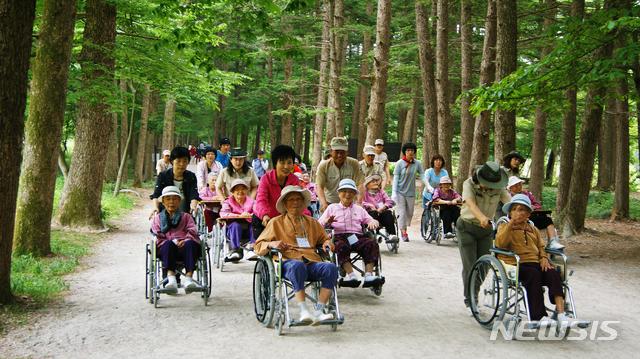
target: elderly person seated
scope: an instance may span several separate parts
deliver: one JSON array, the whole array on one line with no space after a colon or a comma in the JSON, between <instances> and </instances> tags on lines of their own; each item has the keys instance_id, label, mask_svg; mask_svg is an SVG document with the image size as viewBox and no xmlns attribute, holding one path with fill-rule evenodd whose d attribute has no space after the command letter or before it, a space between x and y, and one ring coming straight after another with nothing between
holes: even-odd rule
<instances>
[{"instance_id":1,"label":"elderly person seated","mask_svg":"<svg viewBox=\"0 0 640 359\"><path fill-rule=\"evenodd\" d=\"M389 236L389 242L398 242L399 239L396 232L394 215L390 209L396 204L381 188L382 177L377 174L373 174L365 179L364 185L366 192L364 193L362 205L373 218L379 221L386 231Z\"/></svg>"},{"instance_id":2,"label":"elderly person seated","mask_svg":"<svg viewBox=\"0 0 640 359\"><path fill-rule=\"evenodd\" d=\"M529 308L531 319L538 322L541 327L555 324L556 321L548 317L544 301L542 285L549 288L548 294L550 302L556 304L557 319L561 324L570 325L577 321L564 313L565 303L561 277L559 273L550 262L548 255L545 251L545 245L537 229L528 221L533 209L530 199L525 194L516 194L511 201L503 205L503 212L507 214L509 222L499 226L495 240L496 247L512 251L520 256L519 277L526 289ZM516 265L515 258L507 256L499 255L498 258L510 265Z\"/></svg>"},{"instance_id":3,"label":"elderly person seated","mask_svg":"<svg viewBox=\"0 0 640 359\"><path fill-rule=\"evenodd\" d=\"M374 230L378 228L379 222L371 217L364 208L354 202L358 192L355 181L348 179L344 179L339 182L338 191L340 202L329 205L319 220L322 225L332 227L335 235L334 242L339 266L345 271L346 275L341 282L341 286L358 287L361 282L354 271L350 259L350 253L354 251L361 255L365 264L364 287L370 287L380 283L380 278L374 274L374 267L377 263L380 254L377 242L364 235L362 226L366 224L369 229Z\"/></svg>"},{"instance_id":4,"label":"elderly person seated","mask_svg":"<svg viewBox=\"0 0 640 359\"><path fill-rule=\"evenodd\" d=\"M205 207L204 216L205 214L205 220L208 230L212 231L215 221L219 218L220 204L218 203L211 203L214 201L221 201L222 199L216 192L216 188L215 186L217 178L217 174L214 172L210 172L207 176L207 186L203 187L199 192L199 195L202 201L208 202ZM206 163L205 161L200 163Z\"/></svg>"},{"instance_id":5,"label":"elderly person seated","mask_svg":"<svg viewBox=\"0 0 640 359\"><path fill-rule=\"evenodd\" d=\"M167 271L167 282L165 288L169 294L177 294L176 262L183 261L186 274L183 285L187 294L198 287L197 283L193 281L192 276L201 253L200 241L195 223L191 215L182 211L180 204L183 197L179 190L176 186L168 186L162 189L162 194L159 198L165 208L153 218L151 230L155 235L157 239L156 243L163 269Z\"/></svg>"},{"instance_id":6,"label":"elderly person seated","mask_svg":"<svg viewBox=\"0 0 640 359\"><path fill-rule=\"evenodd\" d=\"M439 188L435 189L432 199L432 204L439 205L440 207L440 217L443 222L445 237L448 238L453 237L452 230L452 226L458 219L460 215L460 209L457 205L462 204L462 196L452 188L452 181L449 176L442 176L440 180Z\"/></svg>"},{"instance_id":7,"label":"elderly person seated","mask_svg":"<svg viewBox=\"0 0 640 359\"><path fill-rule=\"evenodd\" d=\"M241 238L249 238L249 247L250 251L247 256L248 260L255 258L255 254L251 252L255 239L251 225L254 203L256 202L248 196L249 187L243 179L236 179L230 184L231 196L224 201L220 214L220 218L227 220L226 234L229 239L230 252L224 261L237 261L243 258L243 250L241 246Z\"/></svg>"},{"instance_id":8,"label":"elderly person seated","mask_svg":"<svg viewBox=\"0 0 640 359\"><path fill-rule=\"evenodd\" d=\"M277 209L281 214L271 219L262 233L258 238L255 245L255 252L260 255L267 255L271 249L278 249L282 254L283 259L282 268L284 277L292 283L295 298L300 308L300 322L307 323L318 323L325 320L333 319L333 315L324 311L335 287L338 274L337 267L333 263L323 262L315 248L320 246L325 250L334 250L331 241L320 224L311 217L303 214L304 209L309 206L310 198L309 191L298 186L288 185L282 191L276 205ZM320 281L322 287L319 293L317 303L314 311L310 312L305 302L305 281Z\"/></svg>"}]
</instances>

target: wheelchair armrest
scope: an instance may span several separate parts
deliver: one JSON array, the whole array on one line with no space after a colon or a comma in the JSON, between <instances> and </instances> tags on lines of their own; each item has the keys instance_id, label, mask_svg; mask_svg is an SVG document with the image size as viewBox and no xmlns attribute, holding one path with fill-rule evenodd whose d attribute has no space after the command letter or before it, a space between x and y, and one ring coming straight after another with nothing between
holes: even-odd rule
<instances>
[{"instance_id":1,"label":"wheelchair armrest","mask_svg":"<svg viewBox=\"0 0 640 359\"><path fill-rule=\"evenodd\" d=\"M491 248L490 251L491 253L503 255L515 258L518 263L520 259L520 256L515 253L515 252L499 248Z\"/></svg>"}]
</instances>

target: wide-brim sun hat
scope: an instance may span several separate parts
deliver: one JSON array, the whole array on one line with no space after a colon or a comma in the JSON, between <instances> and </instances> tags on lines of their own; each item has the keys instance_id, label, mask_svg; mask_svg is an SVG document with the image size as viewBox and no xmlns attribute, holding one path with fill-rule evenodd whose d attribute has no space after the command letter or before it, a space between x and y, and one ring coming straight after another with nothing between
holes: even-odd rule
<instances>
[{"instance_id":1,"label":"wide-brim sun hat","mask_svg":"<svg viewBox=\"0 0 640 359\"><path fill-rule=\"evenodd\" d=\"M344 179L339 182L339 186L337 190L339 192L343 190L351 190L356 192L356 194L359 193L355 183L356 182L351 179Z\"/></svg>"},{"instance_id":2,"label":"wide-brim sun hat","mask_svg":"<svg viewBox=\"0 0 640 359\"><path fill-rule=\"evenodd\" d=\"M247 152L240 148L234 148L230 151L230 155L233 159L233 157L237 157L242 158L247 156Z\"/></svg>"},{"instance_id":3,"label":"wide-brim sun hat","mask_svg":"<svg viewBox=\"0 0 640 359\"><path fill-rule=\"evenodd\" d=\"M503 205L502 209L503 213L507 214L508 215L512 206L515 204L519 204L523 205L529 209L530 211L534 211L530 200L529 197L523 194L517 194L512 197L511 201Z\"/></svg>"},{"instance_id":4,"label":"wide-brim sun hat","mask_svg":"<svg viewBox=\"0 0 640 359\"><path fill-rule=\"evenodd\" d=\"M518 158L522 164L523 163L526 161L526 158L516 151L512 151L510 152L504 156L503 160L504 162L508 162L512 159L510 158Z\"/></svg>"},{"instance_id":5,"label":"wide-brim sun hat","mask_svg":"<svg viewBox=\"0 0 640 359\"><path fill-rule=\"evenodd\" d=\"M450 177L448 176L444 176L440 178L439 184L452 184L452 181Z\"/></svg>"},{"instance_id":6,"label":"wide-brim sun hat","mask_svg":"<svg viewBox=\"0 0 640 359\"><path fill-rule=\"evenodd\" d=\"M282 189L280 196L276 203L276 208L279 213L283 214L286 212L286 208L284 202L287 196L292 193L300 193L303 197L304 203L303 208L307 208L310 204L311 198L311 193L306 189L296 185L288 185Z\"/></svg>"},{"instance_id":7,"label":"wide-brim sun hat","mask_svg":"<svg viewBox=\"0 0 640 359\"><path fill-rule=\"evenodd\" d=\"M159 200L162 200L162 198L173 195L178 196L183 200L183 196L180 192L179 188L176 186L168 186L163 188L161 196L159 196Z\"/></svg>"},{"instance_id":8,"label":"wide-brim sun hat","mask_svg":"<svg viewBox=\"0 0 640 359\"><path fill-rule=\"evenodd\" d=\"M493 189L503 189L507 185L508 181L508 175L506 171L495 162L489 161L484 164L476 167L476 175L479 183L484 186Z\"/></svg>"},{"instance_id":9,"label":"wide-brim sun hat","mask_svg":"<svg viewBox=\"0 0 640 359\"><path fill-rule=\"evenodd\" d=\"M241 185L249 189L249 187L246 182L242 179L239 178L235 179L231 182L230 191L233 192L234 188L240 185Z\"/></svg>"},{"instance_id":10,"label":"wide-brim sun hat","mask_svg":"<svg viewBox=\"0 0 640 359\"><path fill-rule=\"evenodd\" d=\"M382 139L376 139L374 143L376 145L384 145L384 140Z\"/></svg>"},{"instance_id":11,"label":"wide-brim sun hat","mask_svg":"<svg viewBox=\"0 0 640 359\"><path fill-rule=\"evenodd\" d=\"M381 181L383 177L378 174L373 174L370 176L366 176L368 177L364 179L364 184L365 186L368 185L370 181L376 180Z\"/></svg>"},{"instance_id":12,"label":"wide-brim sun hat","mask_svg":"<svg viewBox=\"0 0 640 359\"><path fill-rule=\"evenodd\" d=\"M523 182L525 181L516 176L510 176L508 180L507 189L511 188L513 186Z\"/></svg>"}]
</instances>

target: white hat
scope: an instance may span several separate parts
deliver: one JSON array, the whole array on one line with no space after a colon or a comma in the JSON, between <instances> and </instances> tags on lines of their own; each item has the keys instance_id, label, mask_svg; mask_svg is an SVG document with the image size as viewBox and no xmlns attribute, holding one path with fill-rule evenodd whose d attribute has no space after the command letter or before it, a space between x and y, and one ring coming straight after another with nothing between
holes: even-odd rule
<instances>
[{"instance_id":1,"label":"white hat","mask_svg":"<svg viewBox=\"0 0 640 359\"><path fill-rule=\"evenodd\" d=\"M365 178L364 184L365 186L369 183L374 180L376 180L380 181L382 178L379 174L375 173Z\"/></svg>"},{"instance_id":2,"label":"white hat","mask_svg":"<svg viewBox=\"0 0 640 359\"><path fill-rule=\"evenodd\" d=\"M439 184L452 184L452 181L449 176L444 176L440 178Z\"/></svg>"},{"instance_id":3,"label":"white hat","mask_svg":"<svg viewBox=\"0 0 640 359\"><path fill-rule=\"evenodd\" d=\"M356 192L357 193L359 193L355 183L352 179L343 179L339 182L339 186L337 190L338 192L342 190L352 190Z\"/></svg>"},{"instance_id":4,"label":"white hat","mask_svg":"<svg viewBox=\"0 0 640 359\"><path fill-rule=\"evenodd\" d=\"M365 145L367 146L364 146L363 151L364 155L376 155L374 147L369 145Z\"/></svg>"},{"instance_id":5,"label":"white hat","mask_svg":"<svg viewBox=\"0 0 640 359\"><path fill-rule=\"evenodd\" d=\"M235 179L231 182L230 191L233 192L233 190L236 186L241 185L245 186L248 190L249 188L249 187L246 182L242 179L240 178L236 178L238 179Z\"/></svg>"},{"instance_id":6,"label":"white hat","mask_svg":"<svg viewBox=\"0 0 640 359\"><path fill-rule=\"evenodd\" d=\"M173 195L178 196L182 199L183 199L183 195L181 194L179 189L175 186L166 186L168 187L164 187L162 191L162 195L158 198L161 200L164 197Z\"/></svg>"},{"instance_id":7,"label":"white hat","mask_svg":"<svg viewBox=\"0 0 640 359\"><path fill-rule=\"evenodd\" d=\"M294 193L299 193L303 196L304 204L304 209L310 205L311 193L306 189L296 185L289 185L283 188L280 195L276 203L276 208L279 213L286 213L286 208L284 204L284 201L289 194Z\"/></svg>"},{"instance_id":8,"label":"white hat","mask_svg":"<svg viewBox=\"0 0 640 359\"><path fill-rule=\"evenodd\" d=\"M171 152L170 151L165 149L162 153L162 156L170 156Z\"/></svg>"},{"instance_id":9,"label":"white hat","mask_svg":"<svg viewBox=\"0 0 640 359\"><path fill-rule=\"evenodd\" d=\"M510 176L508 182L507 189L511 188L513 186L523 182L525 181L516 176Z\"/></svg>"},{"instance_id":10,"label":"white hat","mask_svg":"<svg viewBox=\"0 0 640 359\"><path fill-rule=\"evenodd\" d=\"M376 139L374 143L376 145L384 145L384 140L382 139Z\"/></svg>"}]
</instances>

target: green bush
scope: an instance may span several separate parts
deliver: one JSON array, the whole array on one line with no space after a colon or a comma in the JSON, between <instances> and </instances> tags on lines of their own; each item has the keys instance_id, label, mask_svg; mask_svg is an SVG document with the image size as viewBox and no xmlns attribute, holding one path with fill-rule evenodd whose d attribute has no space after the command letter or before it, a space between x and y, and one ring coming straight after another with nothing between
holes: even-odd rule
<instances>
[{"instance_id":1,"label":"green bush","mask_svg":"<svg viewBox=\"0 0 640 359\"><path fill-rule=\"evenodd\" d=\"M591 191L589 195L586 216L588 218L595 218L600 219L609 218L615 203L614 193L610 192ZM545 187L543 191L543 209L555 210L555 205L557 194L557 188L553 187ZM630 200L630 218L634 220L640 220L640 200L632 197Z\"/></svg>"}]
</instances>

